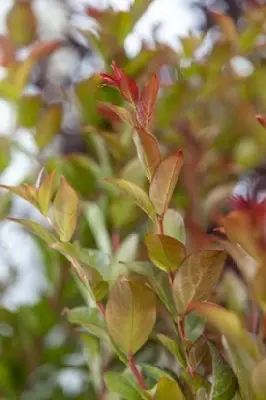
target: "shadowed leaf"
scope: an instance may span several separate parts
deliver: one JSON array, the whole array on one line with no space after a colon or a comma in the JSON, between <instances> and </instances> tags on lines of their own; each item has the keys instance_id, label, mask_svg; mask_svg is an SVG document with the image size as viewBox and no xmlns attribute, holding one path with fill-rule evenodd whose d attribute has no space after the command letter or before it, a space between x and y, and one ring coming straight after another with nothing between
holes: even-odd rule
<instances>
[{"instance_id":1,"label":"shadowed leaf","mask_svg":"<svg viewBox=\"0 0 266 400\"><path fill-rule=\"evenodd\" d=\"M54 191L55 185L56 174L56 170L55 170L49 174L43 181L40 186L37 192L37 199L39 206L40 210L43 214L43 215L47 216Z\"/></svg>"},{"instance_id":2,"label":"shadowed leaf","mask_svg":"<svg viewBox=\"0 0 266 400\"><path fill-rule=\"evenodd\" d=\"M158 383L157 385L156 396L156 400L162 400L169 399L181 400L185 399L178 384L176 381L165 378L161 378Z\"/></svg>"}]
</instances>

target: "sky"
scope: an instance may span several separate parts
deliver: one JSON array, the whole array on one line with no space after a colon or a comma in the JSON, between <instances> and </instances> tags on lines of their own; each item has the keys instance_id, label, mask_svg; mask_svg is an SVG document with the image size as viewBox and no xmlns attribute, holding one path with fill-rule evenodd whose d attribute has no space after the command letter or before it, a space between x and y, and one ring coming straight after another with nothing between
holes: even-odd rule
<instances>
[{"instance_id":1,"label":"sky","mask_svg":"<svg viewBox=\"0 0 266 400\"><path fill-rule=\"evenodd\" d=\"M37 301L41 292L47 289L47 285L43 277L43 269L40 255L31 237L27 234L16 224L7 221L0 223L0 281L6 279L10 272L9 261L18 273L18 279L8 290L3 300L5 306L12 309L21 304L33 303ZM155 0L145 15L137 24L133 32L127 39L125 45L127 51L133 55L138 52L142 38L149 41L153 26L159 22L161 26L158 33L160 41L178 44L177 36L184 35L194 27L196 16L189 11L186 0ZM36 13L41 27L43 27L43 39L60 37L65 21L65 16L61 9L54 6L54 0L35 0ZM38 167L31 159L21 152L13 151L11 164L0 176L0 183L10 185L18 185L29 172ZM7 102L0 100L0 135L14 135L15 123L15 111ZM15 198L11 215L19 217L30 211L32 217L40 218L23 200ZM19 130L16 134L17 138L29 152L33 154L37 152L30 133L25 130ZM0 1L0 34L6 33L5 21L6 15L13 2L12 0ZM128 4L128 0L110 0L111 5L115 8L125 9ZM84 0L70 0L77 9L90 2ZM106 1L97 0L97 4L105 5ZM0 68L0 77L4 75L4 70Z\"/></svg>"}]
</instances>

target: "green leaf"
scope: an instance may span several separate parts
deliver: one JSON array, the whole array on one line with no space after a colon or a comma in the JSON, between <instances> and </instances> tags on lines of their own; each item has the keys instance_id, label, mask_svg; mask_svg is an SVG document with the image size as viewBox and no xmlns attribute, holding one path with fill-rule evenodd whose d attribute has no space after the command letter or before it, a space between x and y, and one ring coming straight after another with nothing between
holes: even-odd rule
<instances>
[{"instance_id":1,"label":"green leaf","mask_svg":"<svg viewBox=\"0 0 266 400\"><path fill-rule=\"evenodd\" d=\"M174 316L176 315L176 310L172 294L172 289L170 286L168 274L160 270L155 268L154 271L153 275L149 277L149 282L151 286L159 298L166 307L170 313Z\"/></svg>"},{"instance_id":2,"label":"green leaf","mask_svg":"<svg viewBox=\"0 0 266 400\"><path fill-rule=\"evenodd\" d=\"M24 95L19 99L18 103L17 114L17 121L18 125L27 128L32 128L36 126L41 110L43 103L42 99L40 95Z\"/></svg>"},{"instance_id":3,"label":"green leaf","mask_svg":"<svg viewBox=\"0 0 266 400\"><path fill-rule=\"evenodd\" d=\"M171 379L163 378L161 378L158 383L157 385L156 396L156 400L164 400L169 399L182 400L185 398L184 397L179 386L177 382Z\"/></svg>"},{"instance_id":4,"label":"green leaf","mask_svg":"<svg viewBox=\"0 0 266 400\"><path fill-rule=\"evenodd\" d=\"M1 221L7 217L10 211L12 203L11 198L11 196L8 192L7 194L1 195L0 200L0 221Z\"/></svg>"},{"instance_id":5,"label":"green leaf","mask_svg":"<svg viewBox=\"0 0 266 400\"><path fill-rule=\"evenodd\" d=\"M168 209L165 214L163 220L163 226L164 234L168 236L170 236L178 240L184 244L185 244L186 240L186 234L184 222L183 218L179 212L173 209Z\"/></svg>"},{"instance_id":6,"label":"green leaf","mask_svg":"<svg viewBox=\"0 0 266 400\"><path fill-rule=\"evenodd\" d=\"M62 104L58 103L59 104L54 104L50 106L43 110L38 120L36 127L35 139L37 144L40 149L42 149L48 145L54 138L57 133L59 133L61 126L61 122L63 113Z\"/></svg>"},{"instance_id":7,"label":"green leaf","mask_svg":"<svg viewBox=\"0 0 266 400\"><path fill-rule=\"evenodd\" d=\"M214 250L207 250L194 253L188 256L183 262L177 272L174 280L173 289L174 298L178 313L180 316L186 312L187 308L191 302L200 301L208 299L215 286L219 280L224 264L226 256L225 252Z\"/></svg>"},{"instance_id":8,"label":"green leaf","mask_svg":"<svg viewBox=\"0 0 266 400\"><path fill-rule=\"evenodd\" d=\"M37 236L49 245L51 245L57 241L56 237L54 235L41 225L36 222L30 220L24 219L18 219L9 217L8 219L11 221L16 222L22 225L29 231Z\"/></svg>"},{"instance_id":9,"label":"green leaf","mask_svg":"<svg viewBox=\"0 0 266 400\"><path fill-rule=\"evenodd\" d=\"M148 376L157 381L161 379L161 378L165 378L174 380L170 374L162 369L157 367L146 364L141 364L141 368L144 373Z\"/></svg>"},{"instance_id":10,"label":"green leaf","mask_svg":"<svg viewBox=\"0 0 266 400\"><path fill-rule=\"evenodd\" d=\"M137 152L138 158L144 169L147 177L150 181L152 180L154 173L157 167L160 163L161 159L159 148L159 145L155 137L149 133L141 126L136 126L136 130L133 134L133 140L135 144Z\"/></svg>"},{"instance_id":11,"label":"green leaf","mask_svg":"<svg viewBox=\"0 0 266 400\"><path fill-rule=\"evenodd\" d=\"M9 36L13 42L15 42L18 47L22 47L27 45L31 43L35 38L37 31L36 23L36 19L30 3L22 2L16 2L10 10L7 16L7 25Z\"/></svg>"},{"instance_id":12,"label":"green leaf","mask_svg":"<svg viewBox=\"0 0 266 400\"><path fill-rule=\"evenodd\" d=\"M109 297L106 308L106 320L109 332L115 343L120 347L122 351L128 355L132 355L144 345L152 331L156 318L156 297L150 289L141 282L135 281L130 282L124 279L119 279L113 289Z\"/></svg>"},{"instance_id":13,"label":"green leaf","mask_svg":"<svg viewBox=\"0 0 266 400\"><path fill-rule=\"evenodd\" d=\"M53 226L59 236L61 241L68 242L71 238L76 228L78 207L78 198L76 193L68 183L64 177L61 177L60 181L60 185L54 201L53 207L53 211L52 220Z\"/></svg>"},{"instance_id":14,"label":"green leaf","mask_svg":"<svg viewBox=\"0 0 266 400\"><path fill-rule=\"evenodd\" d=\"M213 381L210 396L210 400L228 400L232 399L236 391L237 385L237 380L232 370L222 357L219 354L216 348L213 344L209 342L208 344L211 352L212 360Z\"/></svg>"},{"instance_id":15,"label":"green leaf","mask_svg":"<svg viewBox=\"0 0 266 400\"><path fill-rule=\"evenodd\" d=\"M63 311L67 316L68 320L72 323L80 326L86 329L94 335L104 340L109 342L109 338L103 318L99 312L96 308L83 307L79 307L69 310L67 309Z\"/></svg>"},{"instance_id":16,"label":"green leaf","mask_svg":"<svg viewBox=\"0 0 266 400\"><path fill-rule=\"evenodd\" d=\"M169 236L157 234L150 233L146 235L145 242L148 250L148 254L151 261L159 268L168 272L170 271L174 272L178 268L185 257L185 248L183 244L175 239Z\"/></svg>"},{"instance_id":17,"label":"green leaf","mask_svg":"<svg viewBox=\"0 0 266 400\"><path fill-rule=\"evenodd\" d=\"M106 224L105 218L99 206L95 203L89 202L86 206L84 212L86 218L88 222L98 248L102 251L108 254L112 254L112 248Z\"/></svg>"},{"instance_id":18,"label":"green leaf","mask_svg":"<svg viewBox=\"0 0 266 400\"><path fill-rule=\"evenodd\" d=\"M252 375L251 380L253 389L256 395L256 399L261 400L265 399L266 393L266 378L265 380L266 374L266 358L265 358L259 362L255 367L252 373Z\"/></svg>"},{"instance_id":19,"label":"green leaf","mask_svg":"<svg viewBox=\"0 0 266 400\"><path fill-rule=\"evenodd\" d=\"M173 354L178 361L181 366L185 368L186 367L186 363L180 351L177 343L172 339L163 334L157 334L157 337L160 342L167 348L169 352Z\"/></svg>"},{"instance_id":20,"label":"green leaf","mask_svg":"<svg viewBox=\"0 0 266 400\"><path fill-rule=\"evenodd\" d=\"M149 193L149 197L155 208L156 213L162 216L166 211L170 202L177 183L180 171L183 165L183 155L182 151L179 151L171 155L170 155L160 162L155 171L151 183Z\"/></svg>"},{"instance_id":21,"label":"green leaf","mask_svg":"<svg viewBox=\"0 0 266 400\"><path fill-rule=\"evenodd\" d=\"M151 219L155 224L156 221L156 217L154 209L152 204L147 194L140 187L135 184L131 182L120 179L109 178L105 180L111 183L119 188L124 193L130 196L134 201Z\"/></svg>"},{"instance_id":22,"label":"green leaf","mask_svg":"<svg viewBox=\"0 0 266 400\"><path fill-rule=\"evenodd\" d=\"M122 399L131 400L143 400L143 397L138 386L135 381L133 377L128 375L119 373L120 372L108 371L104 376L105 382L108 389L111 392L117 393ZM149 398L148 395L144 398Z\"/></svg>"},{"instance_id":23,"label":"green leaf","mask_svg":"<svg viewBox=\"0 0 266 400\"><path fill-rule=\"evenodd\" d=\"M41 211L44 216L47 216L49 211L50 205L54 192L55 182L56 176L56 172L55 170L46 176L38 189L37 194L37 199L39 206L40 211Z\"/></svg>"},{"instance_id":24,"label":"green leaf","mask_svg":"<svg viewBox=\"0 0 266 400\"><path fill-rule=\"evenodd\" d=\"M1 173L8 167L11 160L11 145L10 141L7 137L3 136L0 136L0 173Z\"/></svg>"},{"instance_id":25,"label":"green leaf","mask_svg":"<svg viewBox=\"0 0 266 400\"><path fill-rule=\"evenodd\" d=\"M200 336L203 332L205 327L205 321L196 314L197 313L190 312L189 314L185 316L184 321L184 329L185 337L192 342L195 342Z\"/></svg>"}]
</instances>

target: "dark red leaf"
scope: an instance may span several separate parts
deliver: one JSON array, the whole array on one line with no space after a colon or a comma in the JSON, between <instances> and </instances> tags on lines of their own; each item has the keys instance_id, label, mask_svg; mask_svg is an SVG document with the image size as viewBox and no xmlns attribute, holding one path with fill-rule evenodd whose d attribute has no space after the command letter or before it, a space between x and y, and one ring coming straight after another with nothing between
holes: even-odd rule
<instances>
[{"instance_id":1,"label":"dark red leaf","mask_svg":"<svg viewBox=\"0 0 266 400\"><path fill-rule=\"evenodd\" d=\"M151 79L147 84L142 91L139 101L137 105L137 118L139 123L148 131L150 130L150 126L155 106L156 99L158 94L159 86L159 82L158 78L156 74L154 74Z\"/></svg>"}]
</instances>

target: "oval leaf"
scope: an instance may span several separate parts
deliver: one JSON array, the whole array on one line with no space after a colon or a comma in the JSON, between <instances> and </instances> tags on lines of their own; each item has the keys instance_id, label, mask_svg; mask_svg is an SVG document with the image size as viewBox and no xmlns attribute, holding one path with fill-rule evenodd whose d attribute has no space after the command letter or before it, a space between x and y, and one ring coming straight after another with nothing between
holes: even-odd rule
<instances>
[{"instance_id":1,"label":"oval leaf","mask_svg":"<svg viewBox=\"0 0 266 400\"><path fill-rule=\"evenodd\" d=\"M137 117L138 121L144 128L148 132L150 131L151 123L157 97L159 89L159 82L158 78L155 73L147 84L143 89L141 93L140 98L137 104Z\"/></svg>"},{"instance_id":2,"label":"oval leaf","mask_svg":"<svg viewBox=\"0 0 266 400\"><path fill-rule=\"evenodd\" d=\"M167 209L172 197L179 175L181 169L183 165L183 154L181 150L164 159L158 166L155 171L151 182L149 194L150 199L154 206L157 214L163 215Z\"/></svg>"},{"instance_id":3,"label":"oval leaf","mask_svg":"<svg viewBox=\"0 0 266 400\"><path fill-rule=\"evenodd\" d=\"M38 121L36 128L35 140L40 149L41 149L48 145L60 130L61 126L62 114L63 112L61 104L54 104L49 107L43 111Z\"/></svg>"},{"instance_id":4,"label":"oval leaf","mask_svg":"<svg viewBox=\"0 0 266 400\"><path fill-rule=\"evenodd\" d=\"M9 12L7 16L7 25L9 36L14 43L19 47L21 47L29 44L35 39L36 33L36 19L34 14L30 3L22 2L16 2L13 6Z\"/></svg>"},{"instance_id":5,"label":"oval leaf","mask_svg":"<svg viewBox=\"0 0 266 400\"><path fill-rule=\"evenodd\" d=\"M186 312L187 308L191 302L206 300L219 280L224 264L226 256L226 253L218 250L208 250L194 253L190 255L184 260L176 274L174 281L173 288L174 299L179 315L181 315Z\"/></svg>"},{"instance_id":6,"label":"oval leaf","mask_svg":"<svg viewBox=\"0 0 266 400\"><path fill-rule=\"evenodd\" d=\"M156 296L149 288L139 281L134 281L130 282L122 279L117 282L112 291L108 300L106 308L106 320L109 332L115 343L120 347L122 351L128 355L132 355L144 345L152 331L156 318Z\"/></svg>"},{"instance_id":7,"label":"oval leaf","mask_svg":"<svg viewBox=\"0 0 266 400\"><path fill-rule=\"evenodd\" d=\"M185 398L184 397L178 384L176 381L168 379L169 378L161 378L158 383L157 385L156 396L156 400L162 400L169 399L178 400L182 400Z\"/></svg>"},{"instance_id":8,"label":"oval leaf","mask_svg":"<svg viewBox=\"0 0 266 400\"><path fill-rule=\"evenodd\" d=\"M170 236L149 233L146 236L145 242L148 250L148 254L151 261L159 268L166 271L174 271L178 268L185 257L185 248L183 244Z\"/></svg>"},{"instance_id":9,"label":"oval leaf","mask_svg":"<svg viewBox=\"0 0 266 400\"><path fill-rule=\"evenodd\" d=\"M64 177L61 177L59 189L56 195L53 206L53 211L52 220L53 226L59 236L61 241L66 242L70 240L76 228L78 205L78 198L76 193L73 189L68 183Z\"/></svg>"}]
</instances>

